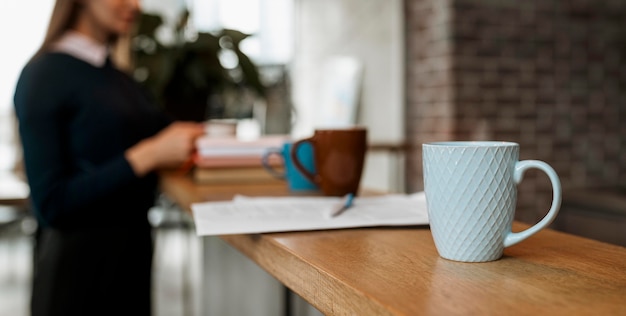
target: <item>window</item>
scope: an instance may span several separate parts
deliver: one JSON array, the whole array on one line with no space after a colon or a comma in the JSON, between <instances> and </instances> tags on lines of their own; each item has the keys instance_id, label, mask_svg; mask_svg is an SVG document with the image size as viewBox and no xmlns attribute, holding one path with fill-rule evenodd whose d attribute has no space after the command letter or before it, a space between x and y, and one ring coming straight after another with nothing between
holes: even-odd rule
<instances>
[{"instance_id":1,"label":"window","mask_svg":"<svg viewBox=\"0 0 626 316\"><path fill-rule=\"evenodd\" d=\"M2 42L2 58L0 58L0 100L0 113L6 114L12 105L12 99L16 82L22 67L35 52L43 40L54 2L54 0L22 0L18 1L4 1L0 2L0 39Z\"/></svg>"},{"instance_id":2,"label":"window","mask_svg":"<svg viewBox=\"0 0 626 316\"><path fill-rule=\"evenodd\" d=\"M188 6L192 15L191 17L193 25L198 31L211 31L223 28L235 29L253 35L242 42L242 50L256 62L261 65L286 64L291 60L293 52L293 0L187 0Z\"/></svg>"}]
</instances>

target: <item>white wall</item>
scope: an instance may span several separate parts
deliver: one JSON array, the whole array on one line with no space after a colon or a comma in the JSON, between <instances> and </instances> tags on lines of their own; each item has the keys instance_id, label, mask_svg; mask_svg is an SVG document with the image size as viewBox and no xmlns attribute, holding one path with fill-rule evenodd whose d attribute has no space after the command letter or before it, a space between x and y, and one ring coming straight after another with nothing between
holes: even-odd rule
<instances>
[{"instance_id":1,"label":"white wall","mask_svg":"<svg viewBox=\"0 0 626 316\"><path fill-rule=\"evenodd\" d=\"M364 125L368 128L369 143L400 143L404 141L404 35L403 2L399 0L296 0L296 43L294 53L294 61L291 69L293 82L293 99L296 110L293 136L297 138L310 136L316 126L314 120L320 97L321 71L326 60L334 56L353 56L361 60L364 66L362 91L360 108L357 118L357 124ZM370 188L392 191L403 191L404 187L403 181L402 158L382 152L369 154L364 175L363 186Z\"/></svg>"}]
</instances>

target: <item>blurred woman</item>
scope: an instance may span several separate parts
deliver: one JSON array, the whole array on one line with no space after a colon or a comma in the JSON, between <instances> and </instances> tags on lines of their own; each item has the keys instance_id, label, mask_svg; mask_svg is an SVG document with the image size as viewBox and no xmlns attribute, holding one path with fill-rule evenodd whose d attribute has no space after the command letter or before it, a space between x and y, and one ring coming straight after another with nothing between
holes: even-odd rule
<instances>
[{"instance_id":1,"label":"blurred woman","mask_svg":"<svg viewBox=\"0 0 626 316\"><path fill-rule=\"evenodd\" d=\"M153 245L147 212L155 200L157 177L155 173L158 168L177 166L188 159L193 150L193 140L204 132L200 124L188 122L173 122L163 115L130 77L116 68L110 54L121 36L129 34L139 12L139 0L56 0L46 37L40 49L23 69L15 91L14 101L24 153L26 173L31 190L32 207L39 224L35 251L34 276L31 303L32 315L151 315L151 272Z\"/></svg>"}]
</instances>

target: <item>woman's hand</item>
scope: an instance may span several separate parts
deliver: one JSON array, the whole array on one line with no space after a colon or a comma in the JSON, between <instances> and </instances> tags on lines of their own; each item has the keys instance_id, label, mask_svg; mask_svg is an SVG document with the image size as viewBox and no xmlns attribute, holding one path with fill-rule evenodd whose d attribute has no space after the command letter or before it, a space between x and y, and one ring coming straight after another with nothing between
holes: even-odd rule
<instances>
[{"instance_id":1,"label":"woman's hand","mask_svg":"<svg viewBox=\"0 0 626 316\"><path fill-rule=\"evenodd\" d=\"M125 155L134 171L138 176L142 176L153 170L164 167L175 167L180 165L191 157L195 149L194 141L198 137L204 134L204 127L201 123L183 122L174 122L154 136L140 142L126 151Z\"/></svg>"}]
</instances>

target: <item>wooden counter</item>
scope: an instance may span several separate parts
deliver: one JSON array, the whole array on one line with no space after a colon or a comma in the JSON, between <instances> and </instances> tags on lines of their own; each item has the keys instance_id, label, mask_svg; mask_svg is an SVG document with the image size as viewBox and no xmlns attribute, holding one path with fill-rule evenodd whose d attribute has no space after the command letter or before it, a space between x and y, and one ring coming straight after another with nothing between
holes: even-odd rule
<instances>
[{"instance_id":1,"label":"wooden counter","mask_svg":"<svg viewBox=\"0 0 626 316\"><path fill-rule=\"evenodd\" d=\"M406 227L402 228L373 228L226 236L222 238L326 315L596 315L626 315L626 248L620 247L550 230L545 230L519 244L506 249L502 260L486 263L464 263L449 261L438 256L429 229L425 227ZM192 202L230 199L234 193L253 195L286 195L284 186L197 186L188 178L165 173L162 178L162 191L188 210ZM513 229L517 231L527 226L516 222Z\"/></svg>"}]
</instances>

